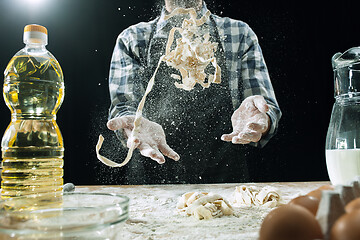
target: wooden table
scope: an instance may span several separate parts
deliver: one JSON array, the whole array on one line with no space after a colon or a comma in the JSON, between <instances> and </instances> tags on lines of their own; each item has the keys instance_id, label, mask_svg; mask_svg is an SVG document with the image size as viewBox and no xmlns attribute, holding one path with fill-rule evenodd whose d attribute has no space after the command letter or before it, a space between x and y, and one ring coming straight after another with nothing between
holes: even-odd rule
<instances>
[{"instance_id":1,"label":"wooden table","mask_svg":"<svg viewBox=\"0 0 360 240\"><path fill-rule=\"evenodd\" d=\"M268 208L248 207L235 208L235 216L229 216L207 220L196 220L195 218L181 215L176 211L176 205L179 197L186 192L199 191L211 192L219 194L231 202L233 193L236 187L241 185L262 187L269 186L276 187L281 194L283 203L286 203L293 198L307 193L330 182L292 182L290 183L267 183L223 184L185 185L153 185L131 186L76 186L76 192L89 192L114 193L128 196L130 199L130 215L129 220L118 229L118 239L142 239L146 240L159 239L220 239L224 239L228 240L235 239L257 239L259 231L263 218L272 210Z\"/></svg>"}]
</instances>

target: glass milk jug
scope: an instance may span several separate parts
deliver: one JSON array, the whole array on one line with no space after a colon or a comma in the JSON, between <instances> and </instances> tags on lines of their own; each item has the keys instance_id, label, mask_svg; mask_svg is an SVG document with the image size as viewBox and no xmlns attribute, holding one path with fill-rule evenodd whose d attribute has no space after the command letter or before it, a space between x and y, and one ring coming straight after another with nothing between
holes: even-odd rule
<instances>
[{"instance_id":1,"label":"glass milk jug","mask_svg":"<svg viewBox=\"0 0 360 240\"><path fill-rule=\"evenodd\" d=\"M360 47L354 47L343 53L338 53L333 56L332 63L334 74L335 102L333 106L332 113L326 139L326 161L328 173L332 184L335 185L341 184L342 185L348 184L356 176L360 175Z\"/></svg>"}]
</instances>

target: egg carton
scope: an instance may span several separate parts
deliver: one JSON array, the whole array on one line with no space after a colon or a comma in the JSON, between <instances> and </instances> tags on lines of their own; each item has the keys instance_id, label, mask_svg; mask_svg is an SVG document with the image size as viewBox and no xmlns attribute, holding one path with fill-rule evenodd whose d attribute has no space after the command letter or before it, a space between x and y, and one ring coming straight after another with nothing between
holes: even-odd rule
<instances>
[{"instance_id":1,"label":"egg carton","mask_svg":"<svg viewBox=\"0 0 360 240\"><path fill-rule=\"evenodd\" d=\"M345 214L345 206L350 202L356 198L360 198L360 175L351 182L347 185L336 185L334 190L323 190L321 199L316 216L316 220L317 219L321 227L324 236L324 240L330 240L330 232L332 227L338 218Z\"/></svg>"}]
</instances>

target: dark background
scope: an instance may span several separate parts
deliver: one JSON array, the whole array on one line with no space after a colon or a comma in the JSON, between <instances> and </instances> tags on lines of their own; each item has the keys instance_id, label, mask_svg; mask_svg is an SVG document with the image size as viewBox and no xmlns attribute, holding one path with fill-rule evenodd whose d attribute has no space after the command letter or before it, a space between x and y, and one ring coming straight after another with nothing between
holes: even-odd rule
<instances>
[{"instance_id":1,"label":"dark background","mask_svg":"<svg viewBox=\"0 0 360 240\"><path fill-rule=\"evenodd\" d=\"M249 24L258 36L283 116L280 122L278 133L265 148L257 151L250 165L250 169L254 181L297 181L328 180L325 162L325 139L333 102L333 75L330 61L333 54L360 45L360 26L358 8L353 5L356 1L344 1L324 4L300 1L264 2L253 0L240 1L220 0L207 1L209 9L216 14L242 20ZM108 89L108 78L109 66L113 48L118 34L130 25L155 18L160 11L161 0L134 0L130 1L120 0L0 0L0 27L1 31L0 46L0 69L4 70L11 57L24 46L22 42L23 27L28 24L35 23L46 26L49 32L49 49L59 61L64 71L66 91L64 102L57 115L57 121L65 140L65 182L72 182L76 184L119 184L118 180L122 170L110 169L97 161L94 148L99 134L104 134L107 140L104 153L111 158L119 159L119 145L111 132L106 129L107 111L110 104ZM4 102L0 106L0 131L4 131L10 121L10 113Z\"/></svg>"}]
</instances>

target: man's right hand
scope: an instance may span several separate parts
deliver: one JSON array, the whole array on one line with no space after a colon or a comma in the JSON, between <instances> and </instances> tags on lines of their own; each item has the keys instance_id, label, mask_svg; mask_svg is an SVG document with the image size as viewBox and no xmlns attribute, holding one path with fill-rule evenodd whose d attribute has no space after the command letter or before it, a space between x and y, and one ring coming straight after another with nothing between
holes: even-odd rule
<instances>
[{"instance_id":1,"label":"man's right hand","mask_svg":"<svg viewBox=\"0 0 360 240\"><path fill-rule=\"evenodd\" d=\"M156 161L160 164L165 163L165 159L164 155L176 161L180 160L180 156L166 143L166 139L164 131L162 127L158 124L142 117L139 128L136 138L132 137L131 133L134 127L135 116L123 116L116 118L112 119L107 122L107 127L113 131L122 129L127 139L127 146L129 149L133 142L135 142L135 146L140 150L141 155L148 157Z\"/></svg>"}]
</instances>

